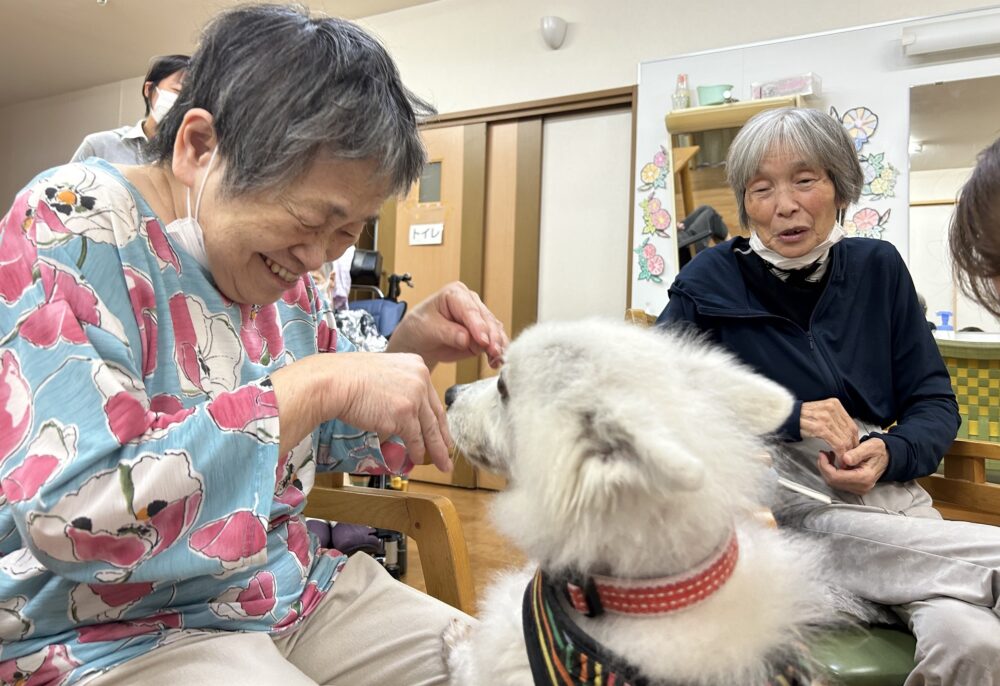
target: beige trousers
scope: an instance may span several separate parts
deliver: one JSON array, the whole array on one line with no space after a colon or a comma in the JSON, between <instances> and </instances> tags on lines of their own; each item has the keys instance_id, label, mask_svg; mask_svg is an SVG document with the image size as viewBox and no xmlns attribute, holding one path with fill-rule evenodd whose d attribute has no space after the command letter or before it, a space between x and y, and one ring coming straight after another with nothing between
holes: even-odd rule
<instances>
[{"instance_id":1,"label":"beige trousers","mask_svg":"<svg viewBox=\"0 0 1000 686\"><path fill-rule=\"evenodd\" d=\"M453 619L468 622L476 621L454 608L396 581L370 556L359 554L352 556L333 585L333 589L304 623L292 633L275 638L263 633L226 633L199 635L157 649L85 682L89 686L121 686L139 684L190 686L314 686L318 684L408 686L450 683L443 653L442 634Z\"/></svg>"}]
</instances>

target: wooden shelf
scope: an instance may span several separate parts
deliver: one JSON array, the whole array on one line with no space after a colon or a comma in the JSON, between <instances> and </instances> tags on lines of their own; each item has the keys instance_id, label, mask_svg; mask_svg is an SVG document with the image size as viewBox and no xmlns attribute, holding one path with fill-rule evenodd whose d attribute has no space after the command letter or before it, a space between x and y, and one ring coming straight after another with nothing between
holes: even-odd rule
<instances>
[{"instance_id":1,"label":"wooden shelf","mask_svg":"<svg viewBox=\"0 0 1000 686\"><path fill-rule=\"evenodd\" d=\"M756 114L765 110L783 107L800 107L802 102L800 95L746 101L719 105L690 108L672 111L666 115L665 121L668 134L690 133L715 129L739 127Z\"/></svg>"}]
</instances>

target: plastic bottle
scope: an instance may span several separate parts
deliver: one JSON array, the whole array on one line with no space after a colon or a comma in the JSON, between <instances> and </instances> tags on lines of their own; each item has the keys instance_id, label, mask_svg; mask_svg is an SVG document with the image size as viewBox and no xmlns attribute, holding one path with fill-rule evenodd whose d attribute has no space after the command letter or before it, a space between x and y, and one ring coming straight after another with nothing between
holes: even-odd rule
<instances>
[{"instance_id":1,"label":"plastic bottle","mask_svg":"<svg viewBox=\"0 0 1000 686\"><path fill-rule=\"evenodd\" d=\"M688 83L687 74L678 74L675 90L672 97L672 105L673 109L684 109L690 107L690 91L688 87Z\"/></svg>"}]
</instances>

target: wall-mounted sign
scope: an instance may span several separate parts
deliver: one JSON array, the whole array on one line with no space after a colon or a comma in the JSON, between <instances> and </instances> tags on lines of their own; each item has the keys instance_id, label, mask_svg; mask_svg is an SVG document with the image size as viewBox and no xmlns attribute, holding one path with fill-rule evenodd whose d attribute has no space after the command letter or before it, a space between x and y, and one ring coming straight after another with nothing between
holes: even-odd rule
<instances>
[{"instance_id":1,"label":"wall-mounted sign","mask_svg":"<svg viewBox=\"0 0 1000 686\"><path fill-rule=\"evenodd\" d=\"M429 224L411 224L409 227L409 245L437 245L442 244L444 227L443 223L433 223Z\"/></svg>"}]
</instances>

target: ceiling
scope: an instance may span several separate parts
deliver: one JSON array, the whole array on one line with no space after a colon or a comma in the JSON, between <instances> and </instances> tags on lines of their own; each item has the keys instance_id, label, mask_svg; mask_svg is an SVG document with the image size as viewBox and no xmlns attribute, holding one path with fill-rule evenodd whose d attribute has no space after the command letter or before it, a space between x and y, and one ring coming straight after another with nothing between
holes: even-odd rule
<instances>
[{"instance_id":1,"label":"ceiling","mask_svg":"<svg viewBox=\"0 0 1000 686\"><path fill-rule=\"evenodd\" d=\"M974 166L977 154L1000 136L1000 75L912 87L910 95L910 140L923 143L922 152L910 154L910 169L916 171L969 167Z\"/></svg>"},{"instance_id":2,"label":"ceiling","mask_svg":"<svg viewBox=\"0 0 1000 686\"><path fill-rule=\"evenodd\" d=\"M72 91L143 75L151 56L174 53L190 53L194 48L200 28L219 9L241 3L236 0L108 0L102 5L96 0L0 0L0 22L4 39L0 41L0 64L6 65L0 72L0 106ZM313 0L307 3L314 10L351 19L356 19L428 3L434 0Z\"/></svg>"}]
</instances>

